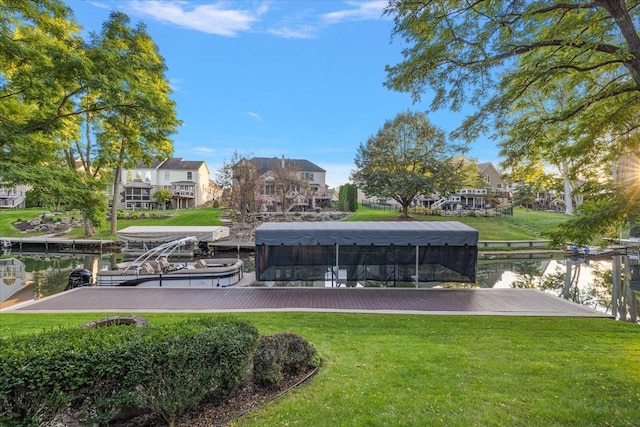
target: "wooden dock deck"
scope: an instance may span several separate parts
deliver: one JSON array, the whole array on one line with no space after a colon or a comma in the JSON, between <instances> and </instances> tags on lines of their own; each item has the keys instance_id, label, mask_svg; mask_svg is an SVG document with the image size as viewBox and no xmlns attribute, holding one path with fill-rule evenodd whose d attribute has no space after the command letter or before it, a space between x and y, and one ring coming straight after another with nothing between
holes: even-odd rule
<instances>
[{"instance_id":1,"label":"wooden dock deck","mask_svg":"<svg viewBox=\"0 0 640 427\"><path fill-rule=\"evenodd\" d=\"M560 317L612 317L606 314L534 289L432 289L350 288L270 288L248 287L209 288L109 288L87 287L68 291L5 311L18 312L225 312L248 311L295 311L389 313L447 315L555 316Z\"/></svg>"}]
</instances>

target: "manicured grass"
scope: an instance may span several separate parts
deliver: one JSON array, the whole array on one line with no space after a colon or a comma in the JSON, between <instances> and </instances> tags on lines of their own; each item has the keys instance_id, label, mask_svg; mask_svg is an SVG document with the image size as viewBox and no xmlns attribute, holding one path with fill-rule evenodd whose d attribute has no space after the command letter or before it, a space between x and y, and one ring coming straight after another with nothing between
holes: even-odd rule
<instances>
[{"instance_id":1,"label":"manicured grass","mask_svg":"<svg viewBox=\"0 0 640 427\"><path fill-rule=\"evenodd\" d=\"M619 426L636 425L640 417L640 377L637 370L640 359L640 327L608 319L465 316L387 315L318 313L239 313L232 316L252 321L263 334L288 331L300 334L314 344L323 360L323 364L317 376L307 383L263 408L234 422L233 426L428 426L432 425L461 426ZM0 313L0 338L11 333L28 333L61 326L76 326L86 321L108 316L104 313L60 314L24 314ZM186 317L207 316L230 316L222 314L150 313L145 315L153 325L180 321Z\"/></svg>"},{"instance_id":2,"label":"manicured grass","mask_svg":"<svg viewBox=\"0 0 640 427\"><path fill-rule=\"evenodd\" d=\"M224 210L222 209L214 209L210 207L204 207L173 211L140 211L155 214L158 218L118 219L117 225L119 230L131 226L145 226L156 225L179 226L214 226L223 225L220 217ZM0 236L5 237L15 237L24 236L21 232L11 225L11 224L19 219L24 220L32 219L44 212L42 209L23 209L25 210L7 211L0 212ZM92 238L99 239L115 239L115 235L110 234L111 223L106 220L103 225L96 230L96 235ZM84 237L84 228L77 228L61 237L74 238L80 238ZM80 219L80 214L77 212L69 215ZM162 216L168 216L163 219Z\"/></svg>"},{"instance_id":3,"label":"manicured grass","mask_svg":"<svg viewBox=\"0 0 640 427\"><path fill-rule=\"evenodd\" d=\"M480 240L502 240L506 241L519 240L530 240L543 239L542 233L554 229L569 218L565 215L556 213L532 211L521 208L515 208L513 216L509 217L432 216L414 214L409 215L416 220L429 221L457 221L478 229ZM377 221L400 220L401 214L394 210L383 210L360 206L354 214L348 217L347 221Z\"/></svg>"},{"instance_id":4,"label":"manicured grass","mask_svg":"<svg viewBox=\"0 0 640 427\"><path fill-rule=\"evenodd\" d=\"M459 221L479 230L479 240L496 240L500 241L517 240L530 240L543 239L542 232L551 230L567 220L566 215L554 213L533 211L517 208L512 217L460 217L411 215L415 220L428 221ZM224 211L223 209L203 208L195 208L177 211L152 211L157 215L169 215L169 218L118 219L118 229L136 225L140 226L149 225L223 225L220 216ZM10 224L19 219L31 219L44 211L30 209L14 211L1 211L0 216L0 237L16 237L24 235ZM400 213L392 209L388 210L373 209L368 207L360 206L357 212L348 217L346 221L373 221L400 220ZM94 239L113 239L116 237L110 234L110 223L106 222L98 229ZM77 228L63 236L70 238L84 238L84 229ZM79 218L80 214L76 212L70 215Z\"/></svg>"},{"instance_id":5,"label":"manicured grass","mask_svg":"<svg viewBox=\"0 0 640 427\"><path fill-rule=\"evenodd\" d=\"M14 222L33 219L45 211L36 207L32 209L6 209L0 210L0 236L5 237L15 237L20 235L20 231L12 225Z\"/></svg>"}]
</instances>

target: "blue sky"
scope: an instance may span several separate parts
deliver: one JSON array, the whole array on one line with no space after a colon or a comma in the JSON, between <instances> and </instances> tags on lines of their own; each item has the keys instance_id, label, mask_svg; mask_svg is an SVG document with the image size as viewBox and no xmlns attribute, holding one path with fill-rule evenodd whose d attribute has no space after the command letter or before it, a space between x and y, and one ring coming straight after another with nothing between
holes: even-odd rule
<instances>
[{"instance_id":1,"label":"blue sky","mask_svg":"<svg viewBox=\"0 0 640 427\"><path fill-rule=\"evenodd\" d=\"M184 124L174 136L174 157L206 161L213 178L221 164L229 161L235 150L242 156L299 158L309 160L326 170L327 183L331 188L348 182L357 147L380 129L385 122L405 110L426 111L431 97L424 95L422 104L414 104L408 94L393 92L384 87L386 65L394 65L401 61L402 39L392 37L393 21L381 14L387 1L280 0L266 1L67 0L84 32L98 32L112 10L126 12L134 23L143 21L165 59L179 118ZM468 156L497 164L497 150L492 140L474 142ZM448 132L458 126L464 116L446 111L428 114L432 123Z\"/></svg>"}]
</instances>

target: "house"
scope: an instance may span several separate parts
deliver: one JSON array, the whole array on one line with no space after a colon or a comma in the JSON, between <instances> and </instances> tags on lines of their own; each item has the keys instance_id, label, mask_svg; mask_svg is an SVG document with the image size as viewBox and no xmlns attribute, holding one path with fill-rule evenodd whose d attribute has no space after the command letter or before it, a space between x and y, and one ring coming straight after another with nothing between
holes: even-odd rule
<instances>
[{"instance_id":1,"label":"house","mask_svg":"<svg viewBox=\"0 0 640 427\"><path fill-rule=\"evenodd\" d=\"M257 175L255 201L256 209L263 211L291 211L295 210L302 211L311 210L330 206L333 194L326 184L326 171L310 161L302 159L287 159L283 158L253 158L248 161L254 166ZM283 199L286 206L282 207ZM282 191L286 192L283 198Z\"/></svg>"},{"instance_id":2,"label":"house","mask_svg":"<svg viewBox=\"0 0 640 427\"><path fill-rule=\"evenodd\" d=\"M209 169L204 161L191 161L180 158L171 158L163 160L154 159L150 165L140 161L134 169L124 169L121 175L121 196L118 208L135 209L153 209L158 207L154 195L157 190L168 190L171 194L171 199L164 208L181 209L201 206L213 200L217 187L211 183L209 176Z\"/></svg>"},{"instance_id":3,"label":"house","mask_svg":"<svg viewBox=\"0 0 640 427\"><path fill-rule=\"evenodd\" d=\"M0 177L0 210L4 209L21 208L25 208L26 194L29 188L25 185L7 185L3 183Z\"/></svg>"},{"instance_id":4,"label":"house","mask_svg":"<svg viewBox=\"0 0 640 427\"><path fill-rule=\"evenodd\" d=\"M442 197L438 194L419 198L418 203L431 209L459 210L460 209L480 209L501 204L508 203L512 196L512 188L511 184L505 181L500 173L491 162L477 163L479 173L486 185L482 188L465 188L457 189L454 193L447 197Z\"/></svg>"}]
</instances>

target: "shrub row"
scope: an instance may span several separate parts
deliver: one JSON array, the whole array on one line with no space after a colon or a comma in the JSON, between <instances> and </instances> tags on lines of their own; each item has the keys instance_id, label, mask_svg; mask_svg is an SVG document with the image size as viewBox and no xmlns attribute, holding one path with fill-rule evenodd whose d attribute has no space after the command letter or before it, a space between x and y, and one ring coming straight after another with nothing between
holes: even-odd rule
<instances>
[{"instance_id":1,"label":"shrub row","mask_svg":"<svg viewBox=\"0 0 640 427\"><path fill-rule=\"evenodd\" d=\"M105 424L117 414L128 408L147 408L161 416L171 425L182 412L196 405L209 393L227 397L239 386L250 370L259 339L256 328L248 322L206 319L185 322L169 326L142 328L131 326L116 326L93 329L83 328L49 331L33 336L12 337L0 342L0 426L37 426L64 413L70 413L81 422Z\"/></svg>"},{"instance_id":2,"label":"shrub row","mask_svg":"<svg viewBox=\"0 0 640 427\"><path fill-rule=\"evenodd\" d=\"M318 365L316 350L307 340L295 334L289 333L282 333L274 335L261 336L259 344L254 359L254 382L260 386L273 389L280 387L285 379L292 376L296 376Z\"/></svg>"}]
</instances>

